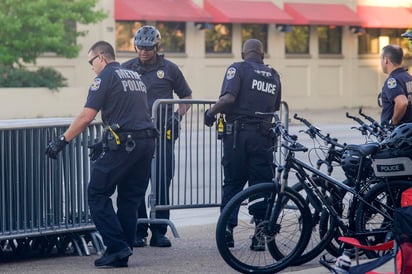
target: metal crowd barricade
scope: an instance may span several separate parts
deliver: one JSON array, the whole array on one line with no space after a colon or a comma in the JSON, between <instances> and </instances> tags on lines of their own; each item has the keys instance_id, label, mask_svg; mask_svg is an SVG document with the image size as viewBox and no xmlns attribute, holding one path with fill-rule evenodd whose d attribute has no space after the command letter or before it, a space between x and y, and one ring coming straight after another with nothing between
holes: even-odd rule
<instances>
[{"instance_id":1,"label":"metal crowd barricade","mask_svg":"<svg viewBox=\"0 0 412 274\"><path fill-rule=\"evenodd\" d=\"M64 253L71 249L79 255L90 255L89 247L91 243L97 252L101 253L104 247L100 235L96 232L95 227L90 217L87 201L87 187L90 171L87 146L89 140L101 137L102 127L98 124L92 124L80 135L71 142L59 156L57 160L48 159L45 154L45 149L49 141L64 132L72 120L68 119L27 119L23 120L0 120L0 254L4 251L9 249L15 252L56 252Z\"/></svg>"},{"instance_id":2,"label":"metal crowd barricade","mask_svg":"<svg viewBox=\"0 0 412 274\"><path fill-rule=\"evenodd\" d=\"M154 123L158 126L160 135L156 148L157 152L152 165L151 180L148 201L150 212L149 219L138 219L138 223L162 223L168 225L175 237L180 237L172 221L165 219L156 218L156 211L163 210L214 207L219 207L221 202L221 188L223 181L223 172L221 161L223 148L222 141L217 139L216 126L210 127L204 126L204 111L211 107L216 101L212 100L178 99L163 99L155 101L152 110L152 116ZM187 104L192 105L181 121L181 127L178 133L172 128L171 136L179 135L174 144L174 153L172 157L172 166L167 166L166 162L159 161L166 152L167 134L165 126L172 112L177 110L179 104ZM155 183L168 168L174 171L169 191L169 202L160 200L160 194ZM289 109L286 102L282 102L280 114L281 119L287 128L289 124ZM279 162L282 160L282 152L280 148L280 139L275 156ZM171 107L172 111L165 111ZM166 188L165 184L161 187Z\"/></svg>"}]
</instances>

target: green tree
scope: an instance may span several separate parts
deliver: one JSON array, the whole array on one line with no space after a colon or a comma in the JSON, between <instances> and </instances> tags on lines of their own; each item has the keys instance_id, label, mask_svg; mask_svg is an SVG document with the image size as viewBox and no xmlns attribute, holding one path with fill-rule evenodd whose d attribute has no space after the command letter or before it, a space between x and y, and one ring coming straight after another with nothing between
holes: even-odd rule
<instances>
[{"instance_id":1,"label":"green tree","mask_svg":"<svg viewBox=\"0 0 412 274\"><path fill-rule=\"evenodd\" d=\"M31 63L35 64L37 57L46 52L51 52L63 57L70 58L74 58L78 56L80 48L76 41L77 37L86 35L86 32L76 30L76 23L85 24L89 24L99 22L107 16L102 10L94 9L99 0L0 0L0 64L7 67L20 66Z\"/></svg>"}]
</instances>

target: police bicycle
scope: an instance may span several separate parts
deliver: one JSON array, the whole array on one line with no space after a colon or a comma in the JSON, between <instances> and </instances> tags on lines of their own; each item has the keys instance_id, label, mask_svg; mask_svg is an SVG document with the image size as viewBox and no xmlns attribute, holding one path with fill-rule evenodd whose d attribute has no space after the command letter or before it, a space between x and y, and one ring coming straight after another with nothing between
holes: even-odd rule
<instances>
[{"instance_id":1,"label":"police bicycle","mask_svg":"<svg viewBox=\"0 0 412 274\"><path fill-rule=\"evenodd\" d=\"M330 177L335 168L341 166L341 161L346 143L339 143L337 138L332 137L329 133L324 134L318 127L314 125L304 118L295 113L293 117L304 124L308 128L305 130L299 130L309 136L313 143L313 147L308 150L308 162L319 170L324 168L327 173ZM316 257L325 249L323 239L319 233L319 229L321 218L322 208L317 206L312 206L310 196L306 196L306 190L302 183L296 183L291 186L303 196L308 203L311 211L313 225L311 239L304 251L299 258L295 259L293 263L295 265L303 264L310 261ZM333 190L333 185L328 184L327 181L315 175L312 178L317 181L319 187L324 195L329 194L330 190ZM329 252L337 255L337 251L333 252L335 249L335 243L331 243L326 248ZM312 158L318 159L315 162Z\"/></svg>"},{"instance_id":2,"label":"police bicycle","mask_svg":"<svg viewBox=\"0 0 412 274\"><path fill-rule=\"evenodd\" d=\"M352 179L349 185L347 181L341 182L295 157L295 150L287 149L283 166L278 167L282 171L278 174L282 181L287 181L290 173L295 173L299 183L304 187L307 200L316 211L321 213L319 224L320 242L312 252L312 257L317 251L319 255L338 235L357 237L364 245L373 245L387 241L391 236L393 210L400 206L401 193L408 188L412 187L412 180L409 175L399 173L392 177L387 174L377 173L374 177L370 161L371 155L375 157L382 156L382 153L389 153L389 157L395 151L390 149L385 152L381 148L385 145L384 141L380 144L376 143L369 143L362 145L347 145L342 156L352 167ZM412 124L409 126L399 127L386 139L386 144L396 144L401 140L405 140L406 136L412 137ZM412 162L409 158L409 163L405 164L406 168L402 169L407 173L411 166ZM350 193L350 203L344 204L344 197ZM289 135L285 129L282 134L283 139L290 139ZM405 145L412 148L412 141ZM325 193L325 181L329 187ZM347 215L344 219L342 215L345 210ZM371 257L377 254L366 254ZM386 161L385 156L381 160Z\"/></svg>"},{"instance_id":3,"label":"police bicycle","mask_svg":"<svg viewBox=\"0 0 412 274\"><path fill-rule=\"evenodd\" d=\"M284 165L278 167L279 173L276 182L280 182L280 190L275 187L269 188L263 184L257 185L241 192L231 200L230 205L223 210L219 220L216 232L219 250L223 258L228 262L227 255L232 253L229 248L225 247L225 230L230 214L259 197L264 201L270 192L282 191L286 186L288 177L291 172L295 173L298 180L304 187L312 206L321 211L320 233L324 249L337 234L356 238L365 245L373 245L387 241L391 236L394 209L400 206L401 193L408 188L412 187L412 180L408 177L404 178L380 176L362 183L351 186L339 181L295 157L297 151L304 152L308 149L298 142L296 136L290 135L280 122L276 114L272 113L263 113L262 115L271 115L275 117L274 132L284 140L282 147L286 149L285 154ZM303 252L307 244L306 235L311 235L313 226L304 225L307 219L304 212L312 218L310 210L303 211L295 205L290 205L280 198L277 203L268 203L267 212L273 213L258 222L262 227L260 234L250 233L243 234L241 240L249 243L258 235L275 260L271 267L272 272L297 263L293 261L300 257L295 254ZM350 193L352 197L350 214L349 223L345 222L341 215L344 207L341 202L343 197L337 198L330 194L323 193L318 181L313 179L313 174L322 179L335 188L337 192L331 191L329 193ZM356 165L358 169L358 175L365 174L363 167L363 161L373 154L377 154L380 147L379 143L370 143L370 144L346 146L352 151L356 151L359 161ZM295 229L293 236L299 235L296 239L289 239L282 242L276 239L277 234L268 234L267 224L275 224L283 230L285 226L299 224L299 230ZM244 267L241 272L252 272L260 269L253 267L245 268L246 258L237 257L236 262L241 263ZM403 127L391 134L389 143L399 143L396 137L405 132ZM293 223L284 223L288 216L296 216L300 216L294 219ZM407 133L412 136L412 125ZM322 250L322 246L318 244L319 255ZM363 186L362 191L355 186ZM282 252L285 247L287 247L288 252ZM287 212L287 214L281 214L277 212ZM253 224L250 218L248 224ZM269 266L262 269L268 270ZM250 260L250 254L246 259ZM278 208L273 206L277 204Z\"/></svg>"},{"instance_id":4,"label":"police bicycle","mask_svg":"<svg viewBox=\"0 0 412 274\"><path fill-rule=\"evenodd\" d=\"M216 240L218 249L221 256L229 266L242 273L274 273L282 270L289 266L304 250L310 238L312 224L310 211L307 203L298 193L285 185L274 180L271 182L261 183L247 188L236 195L226 204L221 213L216 226ZM277 119L272 131L279 137L283 129L278 116L274 114ZM284 146L297 151L306 150L305 147L294 144L294 140L290 139L291 147ZM238 223L232 231L228 231L233 216L237 217ZM227 244L227 238L229 232L233 237L234 245Z\"/></svg>"}]
</instances>

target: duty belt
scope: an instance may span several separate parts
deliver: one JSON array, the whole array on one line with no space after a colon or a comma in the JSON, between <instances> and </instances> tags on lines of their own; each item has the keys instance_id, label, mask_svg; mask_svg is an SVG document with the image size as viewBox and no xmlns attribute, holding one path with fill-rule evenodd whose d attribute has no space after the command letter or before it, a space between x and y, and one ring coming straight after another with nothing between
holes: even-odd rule
<instances>
[{"instance_id":1,"label":"duty belt","mask_svg":"<svg viewBox=\"0 0 412 274\"><path fill-rule=\"evenodd\" d=\"M119 132L118 135L120 136L120 140L123 141L124 141L128 138L136 139L151 138L156 138L158 135L156 129L152 128L148 129L146 129L134 131Z\"/></svg>"},{"instance_id":2,"label":"duty belt","mask_svg":"<svg viewBox=\"0 0 412 274\"><path fill-rule=\"evenodd\" d=\"M262 124L260 123L242 123L242 122L238 124L238 129L241 130L255 130L260 129L262 128Z\"/></svg>"}]
</instances>

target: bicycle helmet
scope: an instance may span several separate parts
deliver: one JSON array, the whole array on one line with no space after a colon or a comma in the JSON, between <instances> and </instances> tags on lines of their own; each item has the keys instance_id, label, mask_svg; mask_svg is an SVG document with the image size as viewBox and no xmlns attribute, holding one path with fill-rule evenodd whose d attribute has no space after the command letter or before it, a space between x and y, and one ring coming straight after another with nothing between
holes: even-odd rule
<instances>
[{"instance_id":1,"label":"bicycle helmet","mask_svg":"<svg viewBox=\"0 0 412 274\"><path fill-rule=\"evenodd\" d=\"M412 148L412 123L404 123L395 128L389 136L384 139L381 143L381 147L394 148L404 149L407 148Z\"/></svg>"},{"instance_id":2,"label":"bicycle helmet","mask_svg":"<svg viewBox=\"0 0 412 274\"><path fill-rule=\"evenodd\" d=\"M411 41L412 41L412 30L409 31L404 33L400 36L408 39Z\"/></svg>"},{"instance_id":3,"label":"bicycle helmet","mask_svg":"<svg viewBox=\"0 0 412 274\"><path fill-rule=\"evenodd\" d=\"M347 149L343 152L341 159L341 165L346 177L349 179L356 179L361 160L361 155L357 150ZM365 158L363 163L363 167L361 173L361 179L366 179L370 174L372 170L371 168L372 162L370 158Z\"/></svg>"},{"instance_id":4,"label":"bicycle helmet","mask_svg":"<svg viewBox=\"0 0 412 274\"><path fill-rule=\"evenodd\" d=\"M159 44L161 39L161 35L160 33L155 27L146 25L138 29L135 35L134 40L134 45L137 46L155 46Z\"/></svg>"}]
</instances>

